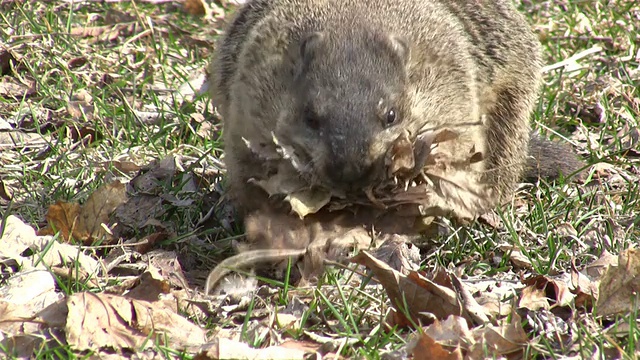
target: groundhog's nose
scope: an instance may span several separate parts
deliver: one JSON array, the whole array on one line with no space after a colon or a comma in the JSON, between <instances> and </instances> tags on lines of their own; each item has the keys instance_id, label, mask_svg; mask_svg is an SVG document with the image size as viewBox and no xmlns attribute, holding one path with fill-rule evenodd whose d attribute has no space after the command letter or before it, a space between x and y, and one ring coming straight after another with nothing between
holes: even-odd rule
<instances>
[{"instance_id":1,"label":"groundhog's nose","mask_svg":"<svg viewBox=\"0 0 640 360\"><path fill-rule=\"evenodd\" d=\"M340 161L334 161L331 165L327 167L327 174L334 184L342 188L353 188L364 184L370 176L371 170L371 166L356 163L364 161L360 159L352 162Z\"/></svg>"}]
</instances>

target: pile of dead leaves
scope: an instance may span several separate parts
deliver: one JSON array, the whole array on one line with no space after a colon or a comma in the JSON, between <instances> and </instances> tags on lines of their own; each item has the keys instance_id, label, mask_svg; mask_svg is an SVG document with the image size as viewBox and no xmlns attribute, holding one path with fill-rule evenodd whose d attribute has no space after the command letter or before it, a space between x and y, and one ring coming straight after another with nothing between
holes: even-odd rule
<instances>
[{"instance_id":1,"label":"pile of dead leaves","mask_svg":"<svg viewBox=\"0 0 640 360\"><path fill-rule=\"evenodd\" d=\"M280 195L289 203L293 212L301 218L322 211L334 211L356 206L367 206L394 212L400 216L428 218L435 216L450 216L465 220L472 220L494 205L491 200L495 198L490 188L482 184L481 174L472 168L473 164L481 162L483 158L482 153L472 150L469 154L451 154L438 151L440 144L457 140L458 134L449 128L436 131L426 131L412 138L406 131L392 143L386 155L385 164L387 171L386 178L376 185L369 188L362 194L346 194L335 188L327 188L319 186L310 186L301 175L308 171L293 148L281 142L273 135L277 154L264 154L264 148L254 149L248 141L247 146L257 155L264 158L281 160L278 172L269 178L251 180L271 196Z\"/></svg>"}]
</instances>

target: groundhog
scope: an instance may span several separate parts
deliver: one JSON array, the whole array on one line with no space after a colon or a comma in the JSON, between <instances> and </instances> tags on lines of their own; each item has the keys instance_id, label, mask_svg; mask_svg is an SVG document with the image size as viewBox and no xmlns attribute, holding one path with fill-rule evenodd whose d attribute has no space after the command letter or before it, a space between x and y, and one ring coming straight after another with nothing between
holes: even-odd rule
<instances>
[{"instance_id":1,"label":"groundhog","mask_svg":"<svg viewBox=\"0 0 640 360\"><path fill-rule=\"evenodd\" d=\"M458 135L456 140L442 144L438 150L455 158L457 154L483 154L471 167L480 187L491 190L479 194L490 198L468 207L478 214L510 199L518 181L574 174L582 165L568 145L549 141L531 133L529 119L538 96L541 77L541 47L526 21L509 0L252 0L240 8L217 44L210 70L211 96L224 121L223 134L229 195L245 221L248 238L259 238L257 249L225 260L208 276L206 292L232 268L306 255L318 237L336 234L336 228L351 229L371 220L365 210L353 215L341 213L332 218L325 212L299 219L284 212L273 214L268 193L254 182L287 174L302 179L307 186L331 189L335 193L358 194L385 180L388 175L386 158L395 141L406 134L413 139L426 132L452 128ZM392 214L388 222L374 224L377 231L389 224L390 232L413 228ZM295 153L295 172L285 172L292 163L282 159Z\"/></svg>"},{"instance_id":2,"label":"groundhog","mask_svg":"<svg viewBox=\"0 0 640 360\"><path fill-rule=\"evenodd\" d=\"M251 183L251 179L263 179L281 171L282 159L262 156L258 153L275 153L273 138L293 149L301 161L298 174L310 185L356 193L386 177L384 159L391 143L404 133L414 136L424 131L452 127L460 137L445 150L452 153L476 151L483 154L483 160L474 164L474 170L483 174L481 181L493 190L489 207L505 201L511 196L517 182L525 178L573 173L581 164L567 145L552 142L531 134L530 116L538 96L541 77L541 46L526 21L509 0L253 0L240 8L217 45L210 70L211 96L224 121L223 135L229 194L240 212L246 215L263 206L267 193Z\"/></svg>"}]
</instances>

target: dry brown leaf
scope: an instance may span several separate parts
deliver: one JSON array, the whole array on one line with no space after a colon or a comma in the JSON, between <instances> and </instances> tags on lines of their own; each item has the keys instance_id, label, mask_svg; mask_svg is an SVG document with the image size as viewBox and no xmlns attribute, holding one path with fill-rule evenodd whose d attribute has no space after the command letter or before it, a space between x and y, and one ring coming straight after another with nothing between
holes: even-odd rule
<instances>
[{"instance_id":1,"label":"dry brown leaf","mask_svg":"<svg viewBox=\"0 0 640 360\"><path fill-rule=\"evenodd\" d=\"M120 36L128 36L134 34L138 29L135 23L119 23L120 24L90 27L80 27L72 28L70 32L71 36L88 37L95 38L95 41L105 41L109 42L114 41Z\"/></svg>"},{"instance_id":2,"label":"dry brown leaf","mask_svg":"<svg viewBox=\"0 0 640 360\"><path fill-rule=\"evenodd\" d=\"M465 284L471 293L475 295L474 299L483 309L485 314L491 318L500 318L509 315L512 311L511 306L513 302L504 300L517 296L519 289L524 287L520 283L508 281L504 282L497 279L491 279L477 278L471 277Z\"/></svg>"},{"instance_id":3,"label":"dry brown leaf","mask_svg":"<svg viewBox=\"0 0 640 360\"><path fill-rule=\"evenodd\" d=\"M596 309L598 315L603 316L629 312L633 309L638 300L638 293L640 289L640 250L636 249L627 249L619 254L617 266L610 266L600 279L599 294Z\"/></svg>"},{"instance_id":4,"label":"dry brown leaf","mask_svg":"<svg viewBox=\"0 0 640 360\"><path fill-rule=\"evenodd\" d=\"M151 194L159 194L163 192L163 189L161 185L170 181L175 174L178 166L177 162L179 161L174 155L170 155L162 159L154 162L144 167L142 172L131 180L130 183L134 190L142 193Z\"/></svg>"},{"instance_id":5,"label":"dry brown leaf","mask_svg":"<svg viewBox=\"0 0 640 360\"><path fill-rule=\"evenodd\" d=\"M13 68L17 67L19 63L19 56L17 56L11 51L4 48L0 48L0 76L10 75L13 66Z\"/></svg>"},{"instance_id":6,"label":"dry brown leaf","mask_svg":"<svg viewBox=\"0 0 640 360\"><path fill-rule=\"evenodd\" d=\"M117 170L124 173L130 173L139 171L142 168L134 162L132 161L121 160L119 161L114 160L114 161L105 162L101 163L102 167L106 169L112 167Z\"/></svg>"},{"instance_id":7,"label":"dry brown leaf","mask_svg":"<svg viewBox=\"0 0 640 360\"><path fill-rule=\"evenodd\" d=\"M606 272L608 272L610 267L617 267L619 263L618 256L612 254L605 249L598 259L592 263L586 266L585 271L586 275L593 279L598 279L602 277Z\"/></svg>"},{"instance_id":8,"label":"dry brown leaf","mask_svg":"<svg viewBox=\"0 0 640 360\"><path fill-rule=\"evenodd\" d=\"M523 282L526 286L522 291L518 306L526 308L530 310L548 309L554 306L567 306L573 301L574 297L569 289L568 284L560 280L553 279L544 275L539 275L528 278Z\"/></svg>"},{"instance_id":9,"label":"dry brown leaf","mask_svg":"<svg viewBox=\"0 0 640 360\"><path fill-rule=\"evenodd\" d=\"M280 329L285 330L289 329L292 330L300 327L300 321L301 321L300 317L292 314L282 313L278 312L275 316L274 323Z\"/></svg>"},{"instance_id":10,"label":"dry brown leaf","mask_svg":"<svg viewBox=\"0 0 640 360\"><path fill-rule=\"evenodd\" d=\"M162 204L162 199L157 195L137 194L130 198L127 202L120 205L115 211L115 217L117 220L119 225L125 227L132 229L141 229L153 223L154 220L160 217L164 214L165 210Z\"/></svg>"},{"instance_id":11,"label":"dry brown leaf","mask_svg":"<svg viewBox=\"0 0 640 360\"><path fill-rule=\"evenodd\" d=\"M497 326L489 324L484 327L477 328L473 330L473 334L475 342L466 357L470 359L480 359L505 357L517 359L522 357L529 340L522 326L520 317L516 312L512 313L510 323L505 319Z\"/></svg>"},{"instance_id":12,"label":"dry brown leaf","mask_svg":"<svg viewBox=\"0 0 640 360\"><path fill-rule=\"evenodd\" d=\"M60 337L52 341L56 344L60 344L58 339L65 336L58 330L64 327L67 314L67 310L64 298L49 305L34 316L27 313L32 309L21 308L21 305L12 315L0 302L0 325L8 325L12 322L19 327L18 335L3 338L0 342L0 348L21 358L27 359L32 357L34 348L42 346L42 343L52 339L52 335ZM23 314L19 317L15 316L19 313ZM6 334L4 327L0 329ZM13 320L8 318L13 315ZM48 344L51 346L58 346L53 344ZM25 320L23 324L20 320Z\"/></svg>"},{"instance_id":13,"label":"dry brown leaf","mask_svg":"<svg viewBox=\"0 0 640 360\"><path fill-rule=\"evenodd\" d=\"M195 97L207 93L209 85L207 75L204 69L200 69L191 73L188 79L177 88L173 95L178 102L193 102ZM204 127L212 129L213 125L210 121L205 121L204 115L197 113L190 114L192 120L199 124L202 129ZM210 135L216 136L212 132ZM200 133L202 130L198 130Z\"/></svg>"},{"instance_id":14,"label":"dry brown leaf","mask_svg":"<svg viewBox=\"0 0 640 360\"><path fill-rule=\"evenodd\" d=\"M4 117L0 117L0 131L11 131L19 127L19 124L18 124L13 120L8 119Z\"/></svg>"},{"instance_id":15,"label":"dry brown leaf","mask_svg":"<svg viewBox=\"0 0 640 360\"><path fill-rule=\"evenodd\" d=\"M85 123L93 121L95 112L95 106L89 102L83 101L72 100L67 103L66 108L67 112L75 122Z\"/></svg>"},{"instance_id":16,"label":"dry brown leaf","mask_svg":"<svg viewBox=\"0 0 640 360\"><path fill-rule=\"evenodd\" d=\"M465 314L474 321L474 324L484 324L489 322L490 320L485 311L484 307L481 306L472 295L470 289L453 273L449 275L447 280L450 281L452 287L458 295L458 298L464 309ZM444 275L443 271L440 273Z\"/></svg>"},{"instance_id":17,"label":"dry brown leaf","mask_svg":"<svg viewBox=\"0 0 640 360\"><path fill-rule=\"evenodd\" d=\"M185 12L191 15L203 16L208 13L208 5L202 0L183 0L183 8Z\"/></svg>"},{"instance_id":18,"label":"dry brown leaf","mask_svg":"<svg viewBox=\"0 0 640 360\"><path fill-rule=\"evenodd\" d=\"M37 331L39 326L36 322L31 321L35 315L54 302L59 300L61 295L55 293L55 282L51 274L45 270L28 270L16 274L9 278L4 285L0 289L0 324L0 331L5 335L9 336L21 333L29 333Z\"/></svg>"},{"instance_id":19,"label":"dry brown leaf","mask_svg":"<svg viewBox=\"0 0 640 360\"><path fill-rule=\"evenodd\" d=\"M301 218L303 218L308 215L318 212L324 206L329 203L331 195L328 192L307 190L308 191L301 191L295 192L287 196L285 200L289 202L293 211Z\"/></svg>"},{"instance_id":20,"label":"dry brown leaf","mask_svg":"<svg viewBox=\"0 0 640 360\"><path fill-rule=\"evenodd\" d=\"M576 307L591 310L593 305L598 297L599 290L597 281L593 281L590 277L578 271L574 262L572 262L570 271L571 275L571 291L575 296L574 302Z\"/></svg>"},{"instance_id":21,"label":"dry brown leaf","mask_svg":"<svg viewBox=\"0 0 640 360\"><path fill-rule=\"evenodd\" d=\"M516 268L523 269L532 270L532 265L528 257L524 255L520 249L516 246L508 244L503 244L498 246L498 250L499 249L504 252L509 254L509 258L510 260Z\"/></svg>"},{"instance_id":22,"label":"dry brown leaf","mask_svg":"<svg viewBox=\"0 0 640 360\"><path fill-rule=\"evenodd\" d=\"M3 204L4 202L8 203L9 202L13 199L13 189L6 184L4 180L0 180L0 204Z\"/></svg>"},{"instance_id":23,"label":"dry brown leaf","mask_svg":"<svg viewBox=\"0 0 640 360\"><path fill-rule=\"evenodd\" d=\"M74 267L77 265L80 272L91 276L95 275L98 269L98 264L96 260L86 255L75 246L60 243L56 241L50 236L37 236L34 229L24 223L18 218L12 215L7 218L0 240L0 255L11 259L15 259L17 263L25 269L29 269L35 267L42 269L60 267L67 269L69 266ZM28 257L21 256L28 248L34 253Z\"/></svg>"},{"instance_id":24,"label":"dry brown leaf","mask_svg":"<svg viewBox=\"0 0 640 360\"><path fill-rule=\"evenodd\" d=\"M51 271L56 277L64 281L70 280L75 282L87 284L85 285L99 288L99 284L93 273L90 273L81 268L76 269L74 266L52 266Z\"/></svg>"},{"instance_id":25,"label":"dry brown leaf","mask_svg":"<svg viewBox=\"0 0 640 360\"><path fill-rule=\"evenodd\" d=\"M170 290L170 286L169 282L161 276L157 269L152 266L150 266L148 270L143 273L139 278L139 284L129 291L125 296L126 297L131 299L142 300L150 302L153 302L158 300L160 294L167 294Z\"/></svg>"},{"instance_id":26,"label":"dry brown leaf","mask_svg":"<svg viewBox=\"0 0 640 360\"><path fill-rule=\"evenodd\" d=\"M423 329L424 333L432 338L436 342L444 346L451 348L460 348L468 350L474 342L473 334L471 332L468 327L467 322L464 318L452 315L443 321L436 320L434 323Z\"/></svg>"},{"instance_id":27,"label":"dry brown leaf","mask_svg":"<svg viewBox=\"0 0 640 360\"><path fill-rule=\"evenodd\" d=\"M139 14L137 14L119 10L114 7L111 7L106 11L104 19L104 23L110 25L124 23L128 23L137 21Z\"/></svg>"},{"instance_id":28,"label":"dry brown leaf","mask_svg":"<svg viewBox=\"0 0 640 360\"><path fill-rule=\"evenodd\" d=\"M2 354L11 354L13 359L28 359L33 357L33 354L38 352L38 349L42 348L44 340L42 335L24 334L20 334L18 335L5 337L0 342L0 346Z\"/></svg>"},{"instance_id":29,"label":"dry brown leaf","mask_svg":"<svg viewBox=\"0 0 640 360\"><path fill-rule=\"evenodd\" d=\"M257 349L251 348L248 344L220 337L216 337L213 341L201 347L198 353L193 360L224 359L252 359L256 360L265 359L304 359L308 351L305 350L281 346L272 346L265 348Z\"/></svg>"},{"instance_id":30,"label":"dry brown leaf","mask_svg":"<svg viewBox=\"0 0 640 360\"><path fill-rule=\"evenodd\" d=\"M478 220L479 222L489 226L494 229L498 229L502 226L502 222L500 218L496 212L492 210L478 216Z\"/></svg>"},{"instance_id":31,"label":"dry brown leaf","mask_svg":"<svg viewBox=\"0 0 640 360\"><path fill-rule=\"evenodd\" d=\"M59 201L55 204L50 206L46 215L49 226L39 230L38 235L54 235L56 231L59 231L64 239L68 241L77 226L77 220L80 213L81 205L77 203L68 203ZM81 240L85 235L80 236L78 231L74 236L75 239Z\"/></svg>"},{"instance_id":32,"label":"dry brown leaf","mask_svg":"<svg viewBox=\"0 0 640 360\"><path fill-rule=\"evenodd\" d=\"M419 268L418 264L420 261L420 255L418 247L410 245L411 243L409 238L405 236L396 234L391 234L385 238L386 240L376 249L372 253L376 258L391 266L395 270L407 275L411 270L415 271Z\"/></svg>"},{"instance_id":33,"label":"dry brown leaf","mask_svg":"<svg viewBox=\"0 0 640 360\"><path fill-rule=\"evenodd\" d=\"M577 230L573 226L573 225L567 222L566 222L558 224L555 228L554 231L561 239L566 238L575 238L578 234Z\"/></svg>"},{"instance_id":34,"label":"dry brown leaf","mask_svg":"<svg viewBox=\"0 0 640 360\"><path fill-rule=\"evenodd\" d=\"M0 80L0 96L8 98L21 99L27 96L30 96L36 93L36 81L30 81L26 84L17 80L17 79L10 77L2 77Z\"/></svg>"},{"instance_id":35,"label":"dry brown leaf","mask_svg":"<svg viewBox=\"0 0 640 360\"><path fill-rule=\"evenodd\" d=\"M447 350L440 344L435 341L428 334L422 334L417 341L413 344L408 349L413 356L413 359L420 360L442 359L443 360L460 360L464 358L459 347L452 351Z\"/></svg>"},{"instance_id":36,"label":"dry brown leaf","mask_svg":"<svg viewBox=\"0 0 640 360\"><path fill-rule=\"evenodd\" d=\"M121 296L99 293L81 292L69 296L67 300L68 315L65 329L68 343L75 349L81 351L105 348L137 350L156 346L156 342L177 350L186 350L203 344L206 340L206 335L205 331L178 314L172 309L160 302L150 302L126 298Z\"/></svg>"},{"instance_id":37,"label":"dry brown leaf","mask_svg":"<svg viewBox=\"0 0 640 360\"><path fill-rule=\"evenodd\" d=\"M393 143L389 151L385 160L388 167L388 175L393 176L398 173L404 173L413 171L416 165L416 162L414 154L413 144L409 138L408 132L405 131L396 142Z\"/></svg>"},{"instance_id":38,"label":"dry brown leaf","mask_svg":"<svg viewBox=\"0 0 640 360\"><path fill-rule=\"evenodd\" d=\"M173 288L184 288L187 284L186 278L185 276L176 252L158 249L147 254L147 257L152 269L157 271L161 278L169 282Z\"/></svg>"},{"instance_id":39,"label":"dry brown leaf","mask_svg":"<svg viewBox=\"0 0 640 360\"><path fill-rule=\"evenodd\" d=\"M427 279L415 272L411 272L406 276L395 270L385 263L377 259L366 251L362 251L351 259L352 262L363 265L372 270L376 278L385 289L396 311L396 315L404 323L412 323L404 316L409 315L415 324L430 324L433 320L433 316L437 319L444 319L451 315L463 316L463 309L454 290L449 287L437 283L437 279L431 280ZM471 319L466 316L465 317L471 324Z\"/></svg>"},{"instance_id":40,"label":"dry brown leaf","mask_svg":"<svg viewBox=\"0 0 640 360\"><path fill-rule=\"evenodd\" d=\"M298 215L298 217L303 218L318 211L329 203L332 195L330 191L320 188L309 188L303 179L299 177L295 171L287 166L281 166L279 172L265 180L251 179L250 182L259 186L265 190L270 196L285 195L284 201L289 203L294 213Z\"/></svg>"},{"instance_id":41,"label":"dry brown leaf","mask_svg":"<svg viewBox=\"0 0 640 360\"><path fill-rule=\"evenodd\" d=\"M618 257L604 250L600 257L592 263L587 265L582 272L579 272L574 263L572 263L570 272L571 276L571 291L575 296L575 306L579 308L584 308L590 311L598 299L600 288L600 281L604 274L608 272L610 268L618 266Z\"/></svg>"},{"instance_id":42,"label":"dry brown leaf","mask_svg":"<svg viewBox=\"0 0 640 360\"><path fill-rule=\"evenodd\" d=\"M75 57L71 59L67 62L68 67L71 69L75 69L81 67L86 64L89 60L86 56L78 56L80 57Z\"/></svg>"},{"instance_id":43,"label":"dry brown leaf","mask_svg":"<svg viewBox=\"0 0 640 360\"><path fill-rule=\"evenodd\" d=\"M315 353L321 346L317 343L309 341L295 340L287 340L282 343L278 346L283 348L304 351L307 353Z\"/></svg>"},{"instance_id":44,"label":"dry brown leaf","mask_svg":"<svg viewBox=\"0 0 640 360\"><path fill-rule=\"evenodd\" d=\"M156 245L158 243L165 240L169 237L169 233L165 231L160 231L146 236L139 241L139 244L134 247L135 251L141 254L145 254L152 250Z\"/></svg>"},{"instance_id":45,"label":"dry brown leaf","mask_svg":"<svg viewBox=\"0 0 640 360\"><path fill-rule=\"evenodd\" d=\"M9 215L4 223L0 223L1 228L0 229L0 254L8 258L20 258L22 253L26 250L31 248L39 243L39 240L34 229L30 226L26 225L21 219L14 215Z\"/></svg>"},{"instance_id":46,"label":"dry brown leaf","mask_svg":"<svg viewBox=\"0 0 640 360\"><path fill-rule=\"evenodd\" d=\"M41 231L40 234L52 234L54 230L60 231L63 238L68 241L73 237L74 239L82 242L86 245L90 245L97 240L104 240L108 243L113 240L113 236L104 227L109 225L109 218L113 211L121 204L127 200L125 185L117 181L107 184L105 184L90 195L86 202L82 205L75 203L58 202L50 206L46 216L49 226Z\"/></svg>"},{"instance_id":47,"label":"dry brown leaf","mask_svg":"<svg viewBox=\"0 0 640 360\"><path fill-rule=\"evenodd\" d=\"M39 134L35 133L27 133L20 131L0 131L0 151L10 149L23 148L28 146L32 147L37 146L46 146L49 141L48 137L45 137Z\"/></svg>"}]
</instances>

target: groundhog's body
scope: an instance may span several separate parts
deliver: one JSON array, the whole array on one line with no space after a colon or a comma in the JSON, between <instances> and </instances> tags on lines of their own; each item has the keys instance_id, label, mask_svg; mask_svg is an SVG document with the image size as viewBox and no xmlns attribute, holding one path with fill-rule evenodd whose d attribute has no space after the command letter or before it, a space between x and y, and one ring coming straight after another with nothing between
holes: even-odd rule
<instances>
[{"instance_id":1,"label":"groundhog's body","mask_svg":"<svg viewBox=\"0 0 640 360\"><path fill-rule=\"evenodd\" d=\"M511 194L525 167L530 133L529 118L538 93L541 61L539 44L525 20L508 0L449 0L427 1L404 0L254 0L241 8L217 47L211 69L212 97L224 120L224 142L230 192L241 210L250 211L260 206L265 197L264 193L248 183L251 178L263 178L278 171L281 160L260 158L248 148L245 139L256 149L273 149L272 135L297 151L307 163L302 175L310 185L343 188L347 191L358 191L383 177L382 161L390 143L406 130L412 137L422 131L444 128L454 129L462 135L446 152L481 151L485 158L473 168L483 173L482 180L495 190L494 204Z\"/></svg>"}]
</instances>

